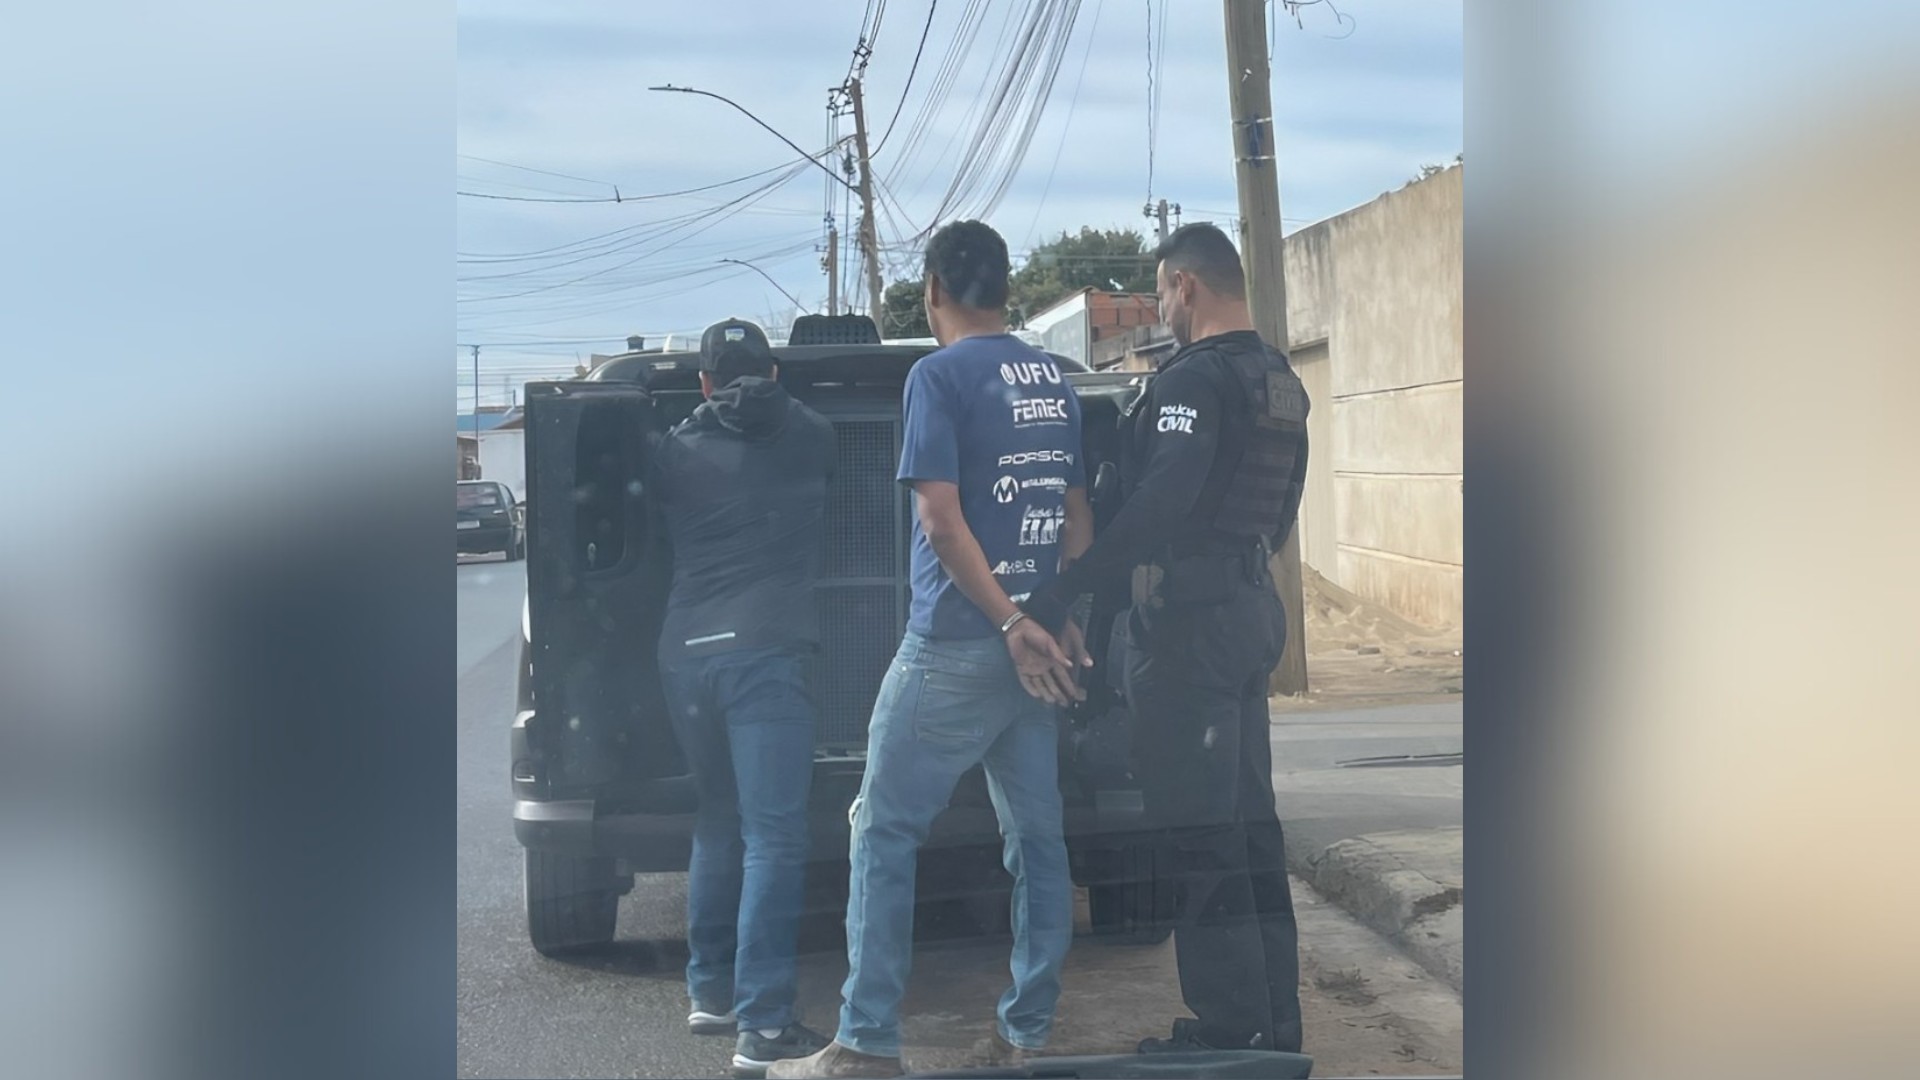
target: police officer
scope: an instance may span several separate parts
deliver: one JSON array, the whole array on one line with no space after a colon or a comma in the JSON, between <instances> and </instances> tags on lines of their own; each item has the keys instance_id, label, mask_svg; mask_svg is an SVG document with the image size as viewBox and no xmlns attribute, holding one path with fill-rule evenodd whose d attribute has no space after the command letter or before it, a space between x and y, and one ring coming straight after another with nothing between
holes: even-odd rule
<instances>
[{"instance_id":1,"label":"police officer","mask_svg":"<svg viewBox=\"0 0 1920 1080\"><path fill-rule=\"evenodd\" d=\"M1133 602L1112 643L1132 716L1134 769L1182 903L1174 934L1183 998L1196 1019L1175 1020L1171 1038L1147 1038L1140 1052L1257 1048L1299 1052L1302 1040L1296 928L1271 777L1267 680L1282 651L1287 627L1268 565L1269 552L1294 526L1307 468L1307 395L1284 355L1267 345L1251 326L1241 260L1223 231L1197 223L1175 231L1157 252L1161 314L1180 344L1130 411L1124 504L1082 558L1026 602L1028 613L1058 634L1067 627L1069 605L1098 582L1132 572Z\"/></svg>"}]
</instances>

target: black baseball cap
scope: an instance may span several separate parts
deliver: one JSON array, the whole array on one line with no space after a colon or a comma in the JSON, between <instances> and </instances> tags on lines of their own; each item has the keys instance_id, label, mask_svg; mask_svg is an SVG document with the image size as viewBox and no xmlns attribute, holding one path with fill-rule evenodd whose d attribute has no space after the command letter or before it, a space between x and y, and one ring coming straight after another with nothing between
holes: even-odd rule
<instances>
[{"instance_id":1,"label":"black baseball cap","mask_svg":"<svg viewBox=\"0 0 1920 1080\"><path fill-rule=\"evenodd\" d=\"M775 363L768 338L758 325L739 319L728 319L711 326L703 333L700 350L700 369L707 372L733 377L767 371Z\"/></svg>"}]
</instances>

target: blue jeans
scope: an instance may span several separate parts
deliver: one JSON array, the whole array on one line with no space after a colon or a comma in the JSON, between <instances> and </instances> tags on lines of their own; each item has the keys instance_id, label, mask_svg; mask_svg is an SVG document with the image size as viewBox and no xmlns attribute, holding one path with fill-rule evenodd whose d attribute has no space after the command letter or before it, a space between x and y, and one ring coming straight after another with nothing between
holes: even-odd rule
<instances>
[{"instance_id":1,"label":"blue jeans","mask_svg":"<svg viewBox=\"0 0 1920 1080\"><path fill-rule=\"evenodd\" d=\"M792 650L758 648L678 661L661 673L675 732L700 794L688 886L689 995L697 1006L715 1011L735 1010L741 1030L783 1028L793 1021L797 984L795 953L804 895L807 848L807 805L812 775L816 714L806 692L802 655Z\"/></svg>"},{"instance_id":2,"label":"blue jeans","mask_svg":"<svg viewBox=\"0 0 1920 1080\"><path fill-rule=\"evenodd\" d=\"M917 853L962 774L982 762L1004 841L1004 864L1014 877L1012 981L998 1006L1001 1034L1017 1047L1032 1050L1043 1048L1053 1024L1063 962L1072 940L1072 887L1063 833L1054 709L1024 692L1004 642L998 637L974 640L934 640L909 632L883 682L871 719L866 773L854 812L847 931L850 972L845 984L837 1041L863 1054L900 1056L898 1011L910 972Z\"/></svg>"}]
</instances>

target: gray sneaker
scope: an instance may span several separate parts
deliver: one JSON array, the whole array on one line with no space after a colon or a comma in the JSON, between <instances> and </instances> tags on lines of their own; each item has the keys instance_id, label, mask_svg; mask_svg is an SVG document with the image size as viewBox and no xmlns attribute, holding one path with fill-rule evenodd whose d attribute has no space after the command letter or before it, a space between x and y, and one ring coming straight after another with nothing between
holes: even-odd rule
<instances>
[{"instance_id":1,"label":"gray sneaker","mask_svg":"<svg viewBox=\"0 0 1920 1080\"><path fill-rule=\"evenodd\" d=\"M768 1067L765 1074L771 1080L891 1080L905 1075L901 1059L894 1057L880 1057L858 1053L834 1041L819 1052L807 1057L776 1062Z\"/></svg>"},{"instance_id":2,"label":"gray sneaker","mask_svg":"<svg viewBox=\"0 0 1920 1080\"><path fill-rule=\"evenodd\" d=\"M739 1031L732 1063L735 1077L757 1078L765 1076L769 1067L776 1062L810 1057L830 1044L826 1037L795 1022L771 1038L754 1030Z\"/></svg>"},{"instance_id":3,"label":"gray sneaker","mask_svg":"<svg viewBox=\"0 0 1920 1080\"><path fill-rule=\"evenodd\" d=\"M734 1035L738 1029L737 1016L731 1011L721 1013L703 1008L697 1004L690 1004L690 1011L688 1017L688 1026L691 1033L697 1035Z\"/></svg>"}]
</instances>

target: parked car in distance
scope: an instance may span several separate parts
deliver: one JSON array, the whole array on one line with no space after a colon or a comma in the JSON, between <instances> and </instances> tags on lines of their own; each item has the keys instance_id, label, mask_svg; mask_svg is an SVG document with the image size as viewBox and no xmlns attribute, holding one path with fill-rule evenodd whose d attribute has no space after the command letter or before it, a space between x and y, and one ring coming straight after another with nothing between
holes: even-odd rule
<instances>
[{"instance_id":1,"label":"parked car in distance","mask_svg":"<svg viewBox=\"0 0 1920 1080\"><path fill-rule=\"evenodd\" d=\"M505 485L495 481L457 481L457 554L503 553L509 562L524 559L526 552L524 506L518 503Z\"/></svg>"}]
</instances>

